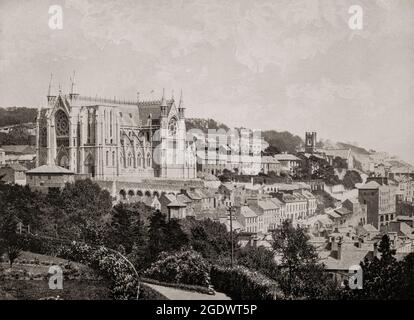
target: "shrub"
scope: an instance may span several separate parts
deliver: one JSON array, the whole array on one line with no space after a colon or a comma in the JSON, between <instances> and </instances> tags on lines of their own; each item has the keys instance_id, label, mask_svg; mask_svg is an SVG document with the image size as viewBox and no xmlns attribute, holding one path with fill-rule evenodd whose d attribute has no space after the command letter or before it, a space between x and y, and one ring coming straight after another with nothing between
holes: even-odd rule
<instances>
[{"instance_id":1,"label":"shrub","mask_svg":"<svg viewBox=\"0 0 414 320\"><path fill-rule=\"evenodd\" d=\"M66 248L62 248L60 255L64 258L76 261L88 265L111 283L110 288L113 298L118 300L135 299L137 298L137 292L139 288L139 283L135 274L130 265L129 265L115 253L104 247L94 248L88 245L73 242L72 245Z\"/></svg>"},{"instance_id":2,"label":"shrub","mask_svg":"<svg viewBox=\"0 0 414 320\"><path fill-rule=\"evenodd\" d=\"M210 274L212 283L215 290L223 292L230 296L232 299L241 300L272 300L285 299L285 296L275 281L270 279L258 272L254 272L242 266L228 267L224 267L216 265L212 266Z\"/></svg>"},{"instance_id":3,"label":"shrub","mask_svg":"<svg viewBox=\"0 0 414 320\"><path fill-rule=\"evenodd\" d=\"M181 251L173 253L160 253L159 260L151 264L150 268L144 272L144 276L146 277L164 282L177 283L202 286L206 287L210 286L209 267L207 263L200 254L192 250L185 251Z\"/></svg>"}]
</instances>

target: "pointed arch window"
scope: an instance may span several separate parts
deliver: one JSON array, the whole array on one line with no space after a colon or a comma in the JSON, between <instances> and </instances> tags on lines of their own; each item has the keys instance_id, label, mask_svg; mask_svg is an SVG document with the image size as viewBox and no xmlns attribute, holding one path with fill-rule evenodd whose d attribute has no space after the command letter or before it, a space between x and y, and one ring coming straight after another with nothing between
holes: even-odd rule
<instances>
[{"instance_id":1,"label":"pointed arch window","mask_svg":"<svg viewBox=\"0 0 414 320\"><path fill-rule=\"evenodd\" d=\"M113 166L117 165L115 163L115 151L113 151L112 154L112 166Z\"/></svg>"},{"instance_id":2,"label":"pointed arch window","mask_svg":"<svg viewBox=\"0 0 414 320\"><path fill-rule=\"evenodd\" d=\"M133 166L133 158L132 153L129 153L128 156L128 166L131 167Z\"/></svg>"},{"instance_id":3,"label":"pointed arch window","mask_svg":"<svg viewBox=\"0 0 414 320\"><path fill-rule=\"evenodd\" d=\"M109 166L109 151L106 151L106 166Z\"/></svg>"},{"instance_id":4,"label":"pointed arch window","mask_svg":"<svg viewBox=\"0 0 414 320\"><path fill-rule=\"evenodd\" d=\"M142 161L143 159L142 160L142 155L139 151L137 158L137 165L140 169L143 165Z\"/></svg>"},{"instance_id":5,"label":"pointed arch window","mask_svg":"<svg viewBox=\"0 0 414 320\"><path fill-rule=\"evenodd\" d=\"M147 167L151 167L151 155L149 152L147 155Z\"/></svg>"}]
</instances>

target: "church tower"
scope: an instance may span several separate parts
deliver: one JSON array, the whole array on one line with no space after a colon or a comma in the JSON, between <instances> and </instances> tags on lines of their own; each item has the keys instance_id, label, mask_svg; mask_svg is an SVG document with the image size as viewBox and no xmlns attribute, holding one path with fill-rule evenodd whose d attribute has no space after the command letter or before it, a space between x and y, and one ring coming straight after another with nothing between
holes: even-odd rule
<instances>
[{"instance_id":1,"label":"church tower","mask_svg":"<svg viewBox=\"0 0 414 320\"><path fill-rule=\"evenodd\" d=\"M317 144L316 136L316 132L306 132L305 137L305 153L310 153L312 154L316 152L316 142Z\"/></svg>"}]
</instances>

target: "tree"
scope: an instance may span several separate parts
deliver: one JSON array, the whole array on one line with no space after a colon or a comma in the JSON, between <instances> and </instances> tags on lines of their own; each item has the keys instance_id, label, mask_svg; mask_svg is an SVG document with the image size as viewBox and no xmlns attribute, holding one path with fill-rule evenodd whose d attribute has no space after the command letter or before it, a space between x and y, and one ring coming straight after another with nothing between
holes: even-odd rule
<instances>
[{"instance_id":1,"label":"tree","mask_svg":"<svg viewBox=\"0 0 414 320\"><path fill-rule=\"evenodd\" d=\"M18 235L16 231L18 220L15 214L11 213L8 213L3 220L0 227L0 245L6 253L8 257L11 269L14 262L20 255L23 248L24 243L22 237Z\"/></svg>"},{"instance_id":2,"label":"tree","mask_svg":"<svg viewBox=\"0 0 414 320\"><path fill-rule=\"evenodd\" d=\"M149 240L148 243L148 257L151 262L156 260L157 257L160 252L166 251L166 246L165 248L167 233L167 229L166 216L158 210L150 217L150 222L149 226L148 235Z\"/></svg>"},{"instance_id":3,"label":"tree","mask_svg":"<svg viewBox=\"0 0 414 320\"><path fill-rule=\"evenodd\" d=\"M362 179L360 175L357 171L352 170L348 170L345 174L343 180L343 184L345 188L349 189L353 189L355 188L355 184L363 182L362 181Z\"/></svg>"},{"instance_id":4,"label":"tree","mask_svg":"<svg viewBox=\"0 0 414 320\"><path fill-rule=\"evenodd\" d=\"M235 173L234 173L227 169L223 169L223 170L222 174L218 177L221 182L229 182L233 180L234 178Z\"/></svg>"},{"instance_id":5,"label":"tree","mask_svg":"<svg viewBox=\"0 0 414 320\"><path fill-rule=\"evenodd\" d=\"M236 252L236 260L238 265L241 265L253 270L256 270L262 273L275 280L278 280L280 276L279 270L274 258L274 252L263 247L258 247L246 246Z\"/></svg>"},{"instance_id":6,"label":"tree","mask_svg":"<svg viewBox=\"0 0 414 320\"><path fill-rule=\"evenodd\" d=\"M210 261L216 261L220 255L228 255L231 249L231 240L230 234L227 230L225 225L209 219L203 220L196 220L193 218L188 218L183 221L183 227L190 236L190 245L204 257Z\"/></svg>"},{"instance_id":7,"label":"tree","mask_svg":"<svg viewBox=\"0 0 414 320\"><path fill-rule=\"evenodd\" d=\"M280 285L286 294L296 297L321 298L328 298L335 289L335 284L328 280L323 265L318 262L318 256L314 247L308 241L308 237L301 227L294 228L291 222L286 219L280 227L273 231L272 235L273 239L273 250L281 259L281 276L279 279Z\"/></svg>"},{"instance_id":8,"label":"tree","mask_svg":"<svg viewBox=\"0 0 414 320\"><path fill-rule=\"evenodd\" d=\"M404 263L400 263L394 258L395 250L391 249L390 241L388 235L384 235L379 243L378 250L380 253L380 258L375 256L371 260L366 259L360 264L363 272L363 290L349 290L347 287L343 294L346 298L357 299L384 300L389 300L400 299L404 297L403 292L409 291L404 286L407 282L404 278ZM412 276L412 269L405 275L409 280ZM405 267L410 266L411 258L406 261ZM412 290L414 286L408 287Z\"/></svg>"},{"instance_id":9,"label":"tree","mask_svg":"<svg viewBox=\"0 0 414 320\"><path fill-rule=\"evenodd\" d=\"M275 156L273 155L277 154L281 153L280 149L277 147L273 145L270 145L264 150L263 155L266 156Z\"/></svg>"}]
</instances>

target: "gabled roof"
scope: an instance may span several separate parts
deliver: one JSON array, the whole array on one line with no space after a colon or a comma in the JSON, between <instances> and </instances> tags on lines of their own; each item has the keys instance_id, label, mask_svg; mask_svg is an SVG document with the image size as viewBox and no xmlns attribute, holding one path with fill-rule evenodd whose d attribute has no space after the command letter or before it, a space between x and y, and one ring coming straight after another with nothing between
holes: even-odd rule
<instances>
[{"instance_id":1,"label":"gabled roof","mask_svg":"<svg viewBox=\"0 0 414 320\"><path fill-rule=\"evenodd\" d=\"M193 201L184 194L179 194L176 196L178 201L185 204L187 203L191 203Z\"/></svg>"},{"instance_id":2,"label":"gabled roof","mask_svg":"<svg viewBox=\"0 0 414 320\"><path fill-rule=\"evenodd\" d=\"M27 174L73 174L75 173L65 168L55 165L43 165L36 168L26 171Z\"/></svg>"},{"instance_id":3,"label":"gabled roof","mask_svg":"<svg viewBox=\"0 0 414 320\"><path fill-rule=\"evenodd\" d=\"M167 207L186 207L186 204L179 202L174 194L165 194L162 196L166 198L168 202Z\"/></svg>"},{"instance_id":4,"label":"gabled roof","mask_svg":"<svg viewBox=\"0 0 414 320\"><path fill-rule=\"evenodd\" d=\"M159 124L159 120L161 116L161 100L156 100L154 101L147 101L139 102L138 106L139 112L139 119L141 120L142 124L142 125L146 125L148 119L151 114L152 124L155 125ZM169 114L171 107L172 106L174 101L172 100L167 100L167 114Z\"/></svg>"},{"instance_id":5,"label":"gabled roof","mask_svg":"<svg viewBox=\"0 0 414 320\"><path fill-rule=\"evenodd\" d=\"M359 189L367 190L374 189L378 189L380 187L380 183L379 185L378 183L374 181L371 181L367 183L360 187Z\"/></svg>"}]
</instances>

